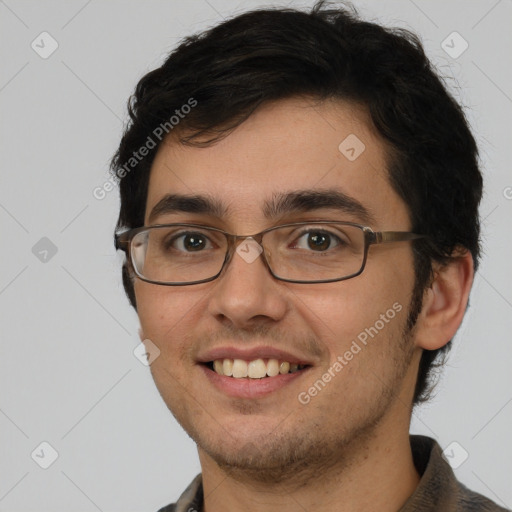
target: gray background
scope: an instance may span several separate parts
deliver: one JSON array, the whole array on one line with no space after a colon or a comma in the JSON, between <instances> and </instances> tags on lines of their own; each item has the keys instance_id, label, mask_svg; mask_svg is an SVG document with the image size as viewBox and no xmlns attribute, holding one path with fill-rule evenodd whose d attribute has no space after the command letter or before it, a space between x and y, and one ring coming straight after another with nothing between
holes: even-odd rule
<instances>
[{"instance_id":1,"label":"gray background","mask_svg":"<svg viewBox=\"0 0 512 512\"><path fill-rule=\"evenodd\" d=\"M0 461L0 511L152 511L176 498L200 469L194 445L173 420L153 385L148 369L131 352L139 344L137 319L124 296L120 280L120 256L113 250L112 237L118 206L117 190L99 201L91 192L106 181L108 160L118 144L126 114L125 104L140 76L157 66L180 38L263 2L222 0L166 1L42 1L0 0L0 149L1 159L0 214L2 249L0 284L1 337L0 408L1 454ZM512 410L511 361L512 295L510 222L512 210L512 189L510 124L512 101L510 56L512 48L512 4L511 0L451 1L402 0L354 1L363 17L416 30L455 95L468 107L468 116L480 145L487 188L482 206L484 258L472 292L471 304L433 402L415 412L411 431L436 437L444 448L456 441L449 450L456 462L469 455L455 473L470 487L511 508L512 504L512 447L510 441ZM463 54L453 59L440 45L455 30L470 45ZM30 47L33 40L47 51L51 41L37 36L47 30L60 46L45 60ZM60 455L46 471L37 464L51 461L50 449L38 446L46 440ZM461 50L462 39L447 39L453 51Z\"/></svg>"}]
</instances>

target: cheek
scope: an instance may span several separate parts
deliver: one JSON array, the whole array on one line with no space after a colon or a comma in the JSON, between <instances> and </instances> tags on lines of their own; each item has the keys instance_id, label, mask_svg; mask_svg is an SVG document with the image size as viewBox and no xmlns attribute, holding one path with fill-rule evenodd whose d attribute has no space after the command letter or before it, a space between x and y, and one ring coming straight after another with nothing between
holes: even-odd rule
<instances>
[{"instance_id":1,"label":"cheek","mask_svg":"<svg viewBox=\"0 0 512 512\"><path fill-rule=\"evenodd\" d=\"M167 287L138 281L134 284L138 307L137 311L143 336L151 340L159 347L162 352L178 352L182 346L187 344L187 340L192 328L198 323L208 292L198 287L194 291L179 287Z\"/></svg>"},{"instance_id":2,"label":"cheek","mask_svg":"<svg viewBox=\"0 0 512 512\"><path fill-rule=\"evenodd\" d=\"M411 258L406 254L396 256L396 264L392 258L369 257L367 266L362 274L355 278L337 283L309 286L294 290L295 295L301 299L296 301L297 313L313 331L317 337L323 341L331 353L331 362L350 348L352 341L358 340L363 343L378 338L394 338L400 334L406 318L414 282L414 275ZM385 350L386 344L384 340L379 343L381 350Z\"/></svg>"}]
</instances>

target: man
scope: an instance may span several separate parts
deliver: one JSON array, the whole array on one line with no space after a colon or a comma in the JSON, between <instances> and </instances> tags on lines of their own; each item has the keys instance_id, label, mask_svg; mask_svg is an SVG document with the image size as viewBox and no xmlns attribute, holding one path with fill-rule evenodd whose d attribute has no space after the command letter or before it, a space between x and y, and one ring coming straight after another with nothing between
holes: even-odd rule
<instances>
[{"instance_id":1,"label":"man","mask_svg":"<svg viewBox=\"0 0 512 512\"><path fill-rule=\"evenodd\" d=\"M116 244L128 254L122 273L126 292L139 317L154 380L167 406L197 444L202 471L176 503L161 511L327 511L492 511L505 510L457 482L434 439L408 435L412 408L429 397L431 366L445 353L463 318L480 252L478 208L482 189L476 146L461 109L444 88L413 34L365 22L343 9L330 9L320 2L309 13L293 10L260 10L238 16L201 35L186 39L161 66L141 79L130 104L131 120L111 165L120 181L121 203Z\"/></svg>"}]
</instances>

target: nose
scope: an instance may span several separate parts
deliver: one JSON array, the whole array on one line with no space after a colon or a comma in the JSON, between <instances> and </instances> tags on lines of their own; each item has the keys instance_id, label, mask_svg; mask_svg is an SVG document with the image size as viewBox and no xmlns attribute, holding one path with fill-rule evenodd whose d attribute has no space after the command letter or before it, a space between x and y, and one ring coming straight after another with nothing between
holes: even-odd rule
<instances>
[{"instance_id":1,"label":"nose","mask_svg":"<svg viewBox=\"0 0 512 512\"><path fill-rule=\"evenodd\" d=\"M210 296L209 309L210 313L223 323L235 328L249 328L266 323L270 324L279 321L287 312L287 301L284 291L284 284L273 278L266 266L262 256L262 248L253 238L249 237L239 242L229 262L215 282L215 288Z\"/></svg>"}]
</instances>

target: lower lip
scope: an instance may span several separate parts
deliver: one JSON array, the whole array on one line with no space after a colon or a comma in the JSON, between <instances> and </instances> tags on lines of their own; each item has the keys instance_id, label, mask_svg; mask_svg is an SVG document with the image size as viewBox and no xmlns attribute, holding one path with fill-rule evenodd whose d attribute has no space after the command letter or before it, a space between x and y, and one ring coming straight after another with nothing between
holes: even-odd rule
<instances>
[{"instance_id":1,"label":"lower lip","mask_svg":"<svg viewBox=\"0 0 512 512\"><path fill-rule=\"evenodd\" d=\"M218 389L227 395L236 398L254 399L263 397L280 389L286 386L307 372L308 368L291 373L258 379L246 378L237 378L222 376L218 374L204 365L199 365L211 383Z\"/></svg>"}]
</instances>

